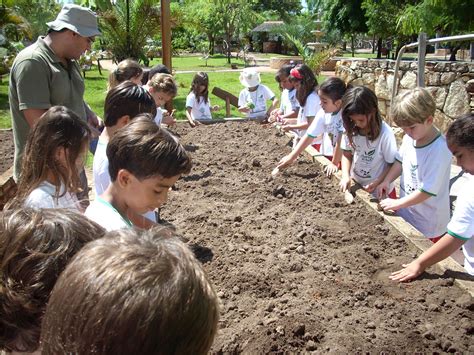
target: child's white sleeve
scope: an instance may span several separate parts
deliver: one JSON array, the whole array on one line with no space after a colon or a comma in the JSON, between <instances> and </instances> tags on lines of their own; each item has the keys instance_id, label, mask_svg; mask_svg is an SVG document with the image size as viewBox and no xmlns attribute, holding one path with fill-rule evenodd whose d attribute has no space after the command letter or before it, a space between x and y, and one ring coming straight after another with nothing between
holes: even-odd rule
<instances>
[{"instance_id":1,"label":"child's white sleeve","mask_svg":"<svg viewBox=\"0 0 474 355\"><path fill-rule=\"evenodd\" d=\"M408 143L408 135L404 135L403 139L402 137L402 142L400 147L396 154L395 159L401 163L403 162L403 157L405 152L405 148Z\"/></svg>"},{"instance_id":2,"label":"child's white sleeve","mask_svg":"<svg viewBox=\"0 0 474 355\"><path fill-rule=\"evenodd\" d=\"M247 102L246 101L246 89L243 89L240 93L239 95L238 104L239 107L245 106Z\"/></svg>"},{"instance_id":3,"label":"child's white sleeve","mask_svg":"<svg viewBox=\"0 0 474 355\"><path fill-rule=\"evenodd\" d=\"M307 130L307 135L313 138L317 137L325 132L325 122L324 117L325 119L325 114L324 110L320 109L316 115L315 118L310 125Z\"/></svg>"},{"instance_id":4,"label":"child's white sleeve","mask_svg":"<svg viewBox=\"0 0 474 355\"><path fill-rule=\"evenodd\" d=\"M381 147L383 154L384 161L390 164L394 163L397 155L397 149L396 140L394 134L392 130L388 125L386 126L384 125L386 129L386 131L381 138Z\"/></svg>"},{"instance_id":5,"label":"child's white sleeve","mask_svg":"<svg viewBox=\"0 0 474 355\"><path fill-rule=\"evenodd\" d=\"M272 99L276 96L275 95L267 86L263 85L260 86L262 86L264 95L265 101Z\"/></svg>"},{"instance_id":6,"label":"child's white sleeve","mask_svg":"<svg viewBox=\"0 0 474 355\"><path fill-rule=\"evenodd\" d=\"M312 93L307 97L307 101L304 107L305 111L305 117L315 117L317 113L321 110L320 98L319 97L316 93Z\"/></svg>"},{"instance_id":7,"label":"child's white sleeve","mask_svg":"<svg viewBox=\"0 0 474 355\"><path fill-rule=\"evenodd\" d=\"M191 92L187 95L186 99L186 103L185 107L188 108L188 107L190 108L194 107L195 101L195 96L193 92Z\"/></svg>"},{"instance_id":8,"label":"child's white sleeve","mask_svg":"<svg viewBox=\"0 0 474 355\"><path fill-rule=\"evenodd\" d=\"M344 151L348 151L352 153L353 153L353 148L349 142L349 139L346 133L344 131L341 141L341 149Z\"/></svg>"},{"instance_id":9,"label":"child's white sleeve","mask_svg":"<svg viewBox=\"0 0 474 355\"><path fill-rule=\"evenodd\" d=\"M469 192L460 195L457 200L455 209L452 217L447 227L448 233L453 236L460 239L465 240L471 239L474 235L474 193L471 191L467 191ZM473 189L472 185L471 186L467 186L467 188ZM470 179L473 184L474 183L474 179Z\"/></svg>"},{"instance_id":10,"label":"child's white sleeve","mask_svg":"<svg viewBox=\"0 0 474 355\"><path fill-rule=\"evenodd\" d=\"M419 169L421 183L419 187L422 191L434 196L438 195L441 189L445 188L444 184L449 183L449 176L451 167L452 155L443 139L442 144L438 144L438 149L432 151L428 163L424 167Z\"/></svg>"}]
</instances>

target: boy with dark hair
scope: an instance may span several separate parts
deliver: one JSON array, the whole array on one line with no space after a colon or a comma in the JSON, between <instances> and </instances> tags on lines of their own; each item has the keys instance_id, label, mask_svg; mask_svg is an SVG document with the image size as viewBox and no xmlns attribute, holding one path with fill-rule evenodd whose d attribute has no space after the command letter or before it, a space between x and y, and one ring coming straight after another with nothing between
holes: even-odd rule
<instances>
[{"instance_id":1,"label":"boy with dark hair","mask_svg":"<svg viewBox=\"0 0 474 355\"><path fill-rule=\"evenodd\" d=\"M98 196L86 210L85 215L98 223L108 230L112 230L131 227L134 216L143 214L157 209L166 202L168 192L182 174L189 173L192 165L190 157L184 148L168 131L157 126L153 121L146 119L140 119L132 122L118 131L110 141L107 147L107 154L111 183L102 195Z\"/></svg>"},{"instance_id":2,"label":"boy with dark hair","mask_svg":"<svg viewBox=\"0 0 474 355\"><path fill-rule=\"evenodd\" d=\"M105 237L86 245L61 275L52 294L44 318L42 332L43 354L98 354L107 355L136 354L207 354L216 333L219 313L218 298L203 269L187 246L165 229L156 228L148 231L132 229L109 232Z\"/></svg>"},{"instance_id":3,"label":"boy with dark hair","mask_svg":"<svg viewBox=\"0 0 474 355\"><path fill-rule=\"evenodd\" d=\"M107 144L117 130L124 126L140 113L147 113L156 114L156 106L152 97L146 90L130 81L125 81L109 91L106 97L104 107L104 123L105 127L101 135L100 135L93 162L93 170L95 194L99 195L103 193L110 183L110 177L108 171L108 162L106 154Z\"/></svg>"},{"instance_id":4,"label":"boy with dark hair","mask_svg":"<svg viewBox=\"0 0 474 355\"><path fill-rule=\"evenodd\" d=\"M74 211L69 209L40 209L22 208L17 210L5 211L0 215L0 335L0 353L7 352L26 352L30 353L38 351L42 318L51 292L59 275L63 271L70 260L85 244L102 236L105 232L103 228Z\"/></svg>"}]
</instances>

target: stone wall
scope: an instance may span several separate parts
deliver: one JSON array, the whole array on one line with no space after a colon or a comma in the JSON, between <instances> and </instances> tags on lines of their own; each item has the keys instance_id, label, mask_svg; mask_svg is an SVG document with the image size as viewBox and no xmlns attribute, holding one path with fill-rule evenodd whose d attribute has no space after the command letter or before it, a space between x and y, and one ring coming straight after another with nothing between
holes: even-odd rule
<instances>
[{"instance_id":1,"label":"stone wall","mask_svg":"<svg viewBox=\"0 0 474 355\"><path fill-rule=\"evenodd\" d=\"M432 94L436 102L435 123L444 133L452 120L464 114L474 111L474 63L458 62L426 62L425 71L425 86ZM347 59L336 62L335 74L345 81L354 85L363 85L373 89L379 100L379 107L387 122L391 123L389 115L395 64L395 60ZM398 79L398 94L417 86L417 62L409 61L402 61L399 66Z\"/></svg>"}]
</instances>

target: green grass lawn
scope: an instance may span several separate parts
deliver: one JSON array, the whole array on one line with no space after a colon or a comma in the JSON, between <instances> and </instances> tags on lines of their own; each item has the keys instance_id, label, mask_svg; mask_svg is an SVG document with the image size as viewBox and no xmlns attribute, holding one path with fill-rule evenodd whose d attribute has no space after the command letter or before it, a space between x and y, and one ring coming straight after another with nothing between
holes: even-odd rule
<instances>
[{"instance_id":1,"label":"green grass lawn","mask_svg":"<svg viewBox=\"0 0 474 355\"><path fill-rule=\"evenodd\" d=\"M86 87L85 94L85 100L100 117L104 116L103 108L106 92L108 71L102 69L102 75L99 74L98 70L94 69L86 73L85 83ZM216 86L233 94L238 97L239 93L243 88L239 81L239 70L234 72L215 72L209 71L209 93ZM178 86L178 96L173 100L173 104L176 111L175 116L180 120L185 120L185 103L194 73L182 73L175 76ZM11 128L11 123L8 100L8 78L4 78L0 84L0 128ZM266 85L279 97L280 93L277 82L274 79L274 73L261 73L262 83ZM220 106L220 110L213 113L213 118L222 118L226 116L225 111L225 101L211 94L210 96L211 104ZM236 117L243 117L235 108L231 106L231 116ZM173 63L180 63L179 59L188 60L187 58L173 58ZM325 78L321 76L317 79L321 83Z\"/></svg>"},{"instance_id":2,"label":"green grass lawn","mask_svg":"<svg viewBox=\"0 0 474 355\"><path fill-rule=\"evenodd\" d=\"M216 55L210 56L207 62L207 67L206 62L203 58L202 60L202 55L193 55L191 56L183 56L173 57L172 62L172 66L174 71L210 71L226 69L231 69L230 64L228 64L226 56L222 55ZM244 67L244 63L242 59L231 58L231 63L237 65L239 69ZM161 58L157 58L150 62L149 66L151 67L157 64L161 64Z\"/></svg>"}]
</instances>

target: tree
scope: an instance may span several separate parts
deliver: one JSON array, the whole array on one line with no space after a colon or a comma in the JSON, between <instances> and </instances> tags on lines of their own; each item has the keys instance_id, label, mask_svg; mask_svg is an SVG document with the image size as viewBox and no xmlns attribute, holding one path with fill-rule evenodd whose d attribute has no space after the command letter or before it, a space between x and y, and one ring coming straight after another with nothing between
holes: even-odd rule
<instances>
[{"instance_id":1,"label":"tree","mask_svg":"<svg viewBox=\"0 0 474 355\"><path fill-rule=\"evenodd\" d=\"M301 13L302 7L300 0L288 0L284 1L278 0L258 0L253 4L252 8L255 12L262 13L266 12L275 14L277 19L280 19L286 22L292 19L295 15L299 15Z\"/></svg>"},{"instance_id":2,"label":"tree","mask_svg":"<svg viewBox=\"0 0 474 355\"><path fill-rule=\"evenodd\" d=\"M351 40L352 56L354 56L354 42L355 34L360 33L366 33L368 30L366 20L365 12L362 8L362 0L325 0L322 4L324 15L323 19L326 25L326 29L330 31L334 29L338 30L341 34L350 36Z\"/></svg>"}]
</instances>

